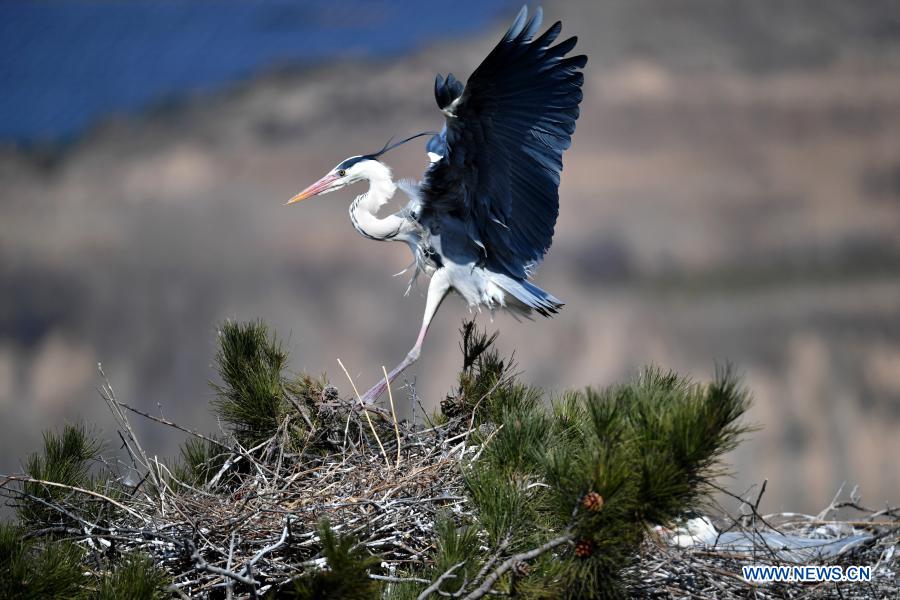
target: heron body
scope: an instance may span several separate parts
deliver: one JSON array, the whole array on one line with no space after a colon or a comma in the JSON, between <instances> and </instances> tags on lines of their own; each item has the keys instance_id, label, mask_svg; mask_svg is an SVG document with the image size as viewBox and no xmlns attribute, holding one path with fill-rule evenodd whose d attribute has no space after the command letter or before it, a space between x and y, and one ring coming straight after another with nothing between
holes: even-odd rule
<instances>
[{"instance_id":1,"label":"heron body","mask_svg":"<svg viewBox=\"0 0 900 600\"><path fill-rule=\"evenodd\" d=\"M464 298L471 307L502 308L527 318L534 312L549 318L563 306L562 302L529 281L551 244L558 211L558 188L563 152L569 147L579 110L586 56L565 56L575 47L576 37L552 46L562 27L559 21L536 38L542 15L540 8L530 20L524 7L509 30L464 85L451 75L435 78L435 99L446 120L442 131L430 137L425 149L431 163L421 182L393 181L390 168L378 159L387 151L419 135L386 147L374 154L353 156L336 165L327 175L293 198L291 203L366 180L370 188L351 203L349 211L352 225L369 240L406 242L414 256L415 276L422 273L430 277L424 316L417 340L405 359L387 377L391 381L418 358L428 327L443 299L452 290ZM395 213L379 217L379 212L399 190L409 198L405 206ZM364 400L372 403L388 386L383 381L367 391Z\"/></svg>"}]
</instances>

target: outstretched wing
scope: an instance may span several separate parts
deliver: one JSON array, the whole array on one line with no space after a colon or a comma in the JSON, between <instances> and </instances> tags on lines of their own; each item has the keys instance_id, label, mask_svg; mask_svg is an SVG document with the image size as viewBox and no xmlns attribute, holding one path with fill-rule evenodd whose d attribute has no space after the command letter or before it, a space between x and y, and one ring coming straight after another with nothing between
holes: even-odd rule
<instances>
[{"instance_id":1,"label":"outstretched wing","mask_svg":"<svg viewBox=\"0 0 900 600\"><path fill-rule=\"evenodd\" d=\"M435 97L446 119L443 154L427 171L422 185L423 217L439 224L441 216L462 219L473 242L482 248L486 264L516 277L525 277L550 247L558 212L558 190L563 152L570 146L582 96L583 75L579 70L586 64L587 56L565 57L576 46L575 36L552 47L562 28L558 21L539 37L533 38L543 19L540 8L530 20L524 6L510 29L463 86L451 75L435 79Z\"/></svg>"}]
</instances>

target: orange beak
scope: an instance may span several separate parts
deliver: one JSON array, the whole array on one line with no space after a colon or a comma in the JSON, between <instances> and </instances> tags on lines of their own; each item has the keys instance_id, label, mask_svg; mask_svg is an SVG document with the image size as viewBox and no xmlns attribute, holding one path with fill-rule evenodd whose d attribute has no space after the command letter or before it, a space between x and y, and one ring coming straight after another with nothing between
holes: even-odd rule
<instances>
[{"instance_id":1,"label":"orange beak","mask_svg":"<svg viewBox=\"0 0 900 600\"><path fill-rule=\"evenodd\" d=\"M301 192L290 199L287 203L288 205L297 202L304 200L317 195L327 190L338 177L334 175L327 175L308 187Z\"/></svg>"}]
</instances>

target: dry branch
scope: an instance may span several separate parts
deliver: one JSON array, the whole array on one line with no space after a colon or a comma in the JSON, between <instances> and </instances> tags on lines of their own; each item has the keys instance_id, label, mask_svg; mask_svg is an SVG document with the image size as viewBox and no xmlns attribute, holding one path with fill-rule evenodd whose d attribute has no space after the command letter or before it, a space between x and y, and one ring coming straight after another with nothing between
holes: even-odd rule
<instances>
[{"instance_id":1,"label":"dry branch","mask_svg":"<svg viewBox=\"0 0 900 600\"><path fill-rule=\"evenodd\" d=\"M361 546L377 554L384 570L369 577L391 585L416 584L419 600L434 596L475 600L489 595L506 594L510 571L551 551L557 554L576 537L572 529L548 534L529 551L510 552L509 537L473 560L459 562L430 579L421 577L433 564L438 514L449 513L461 521L474 522L479 518L465 490L463 473L496 447L503 424L479 436L470 412L426 428L397 419L389 384L390 414L356 402L332 398L293 407L300 413L283 415L274 434L246 448L236 441L207 437L166 419L138 411L117 400L106 381L102 395L116 419L127 449L147 486L125 484L125 477L92 490L19 475L0 480L0 494L19 502L35 502L51 510L54 521L28 535L63 536L91 548L116 546L117 552L143 551L173 576L172 592L182 597L252 597L288 586L293 578L327 566L317 525L327 518L337 535L353 535ZM834 564L874 565L876 580L866 588L752 585L741 579L741 565L760 563L785 564L784 555L762 542L745 555L713 546L678 547L648 535L629 577L628 595L639 598L797 598L803 596L859 598L874 596L890 597L896 590L900 509L889 507L877 510L865 507L855 490L845 502L838 493L826 509L817 515L760 513L765 483L751 499L716 488L742 503L744 513L722 520L718 531L741 532L749 536L775 532L812 538L826 530L871 534L871 541L830 560ZM223 450L221 458L201 481L188 480L144 451L123 410L192 435ZM66 490L70 494L40 498L13 484L36 484ZM549 486L540 480L525 482L526 490ZM440 590L451 579L455 592ZM301 443L288 443L299 430Z\"/></svg>"}]
</instances>

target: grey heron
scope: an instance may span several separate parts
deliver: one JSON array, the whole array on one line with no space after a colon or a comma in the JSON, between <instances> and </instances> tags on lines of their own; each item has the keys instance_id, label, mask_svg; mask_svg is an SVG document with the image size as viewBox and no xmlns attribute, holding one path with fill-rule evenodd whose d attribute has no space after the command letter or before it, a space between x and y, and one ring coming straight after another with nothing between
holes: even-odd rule
<instances>
[{"instance_id":1,"label":"grey heron","mask_svg":"<svg viewBox=\"0 0 900 600\"><path fill-rule=\"evenodd\" d=\"M582 98L584 55L567 56L577 42L576 36L552 46L561 31L560 21L535 38L543 17L540 7L530 19L524 6L509 29L464 85L451 74L436 77L434 89L437 105L446 118L441 132L415 135L371 154L353 156L339 163L326 175L292 198L287 204L335 191L358 182L368 182L370 188L351 203L349 211L352 224L363 236L374 240L405 242L415 255L415 278L420 272L430 276L424 315L414 346L387 378L391 382L418 358L430 323L447 293L455 290L472 307L503 308L525 317L534 312L550 318L564 303L529 281L551 244L559 208L558 190L563 152L570 146ZM386 152L421 135L432 135L425 146L431 163L420 183L394 182L390 168L380 160ZM379 217L380 210L400 189L410 200L399 212ZM368 390L363 399L372 404L389 385L384 380Z\"/></svg>"}]
</instances>

